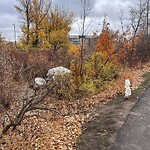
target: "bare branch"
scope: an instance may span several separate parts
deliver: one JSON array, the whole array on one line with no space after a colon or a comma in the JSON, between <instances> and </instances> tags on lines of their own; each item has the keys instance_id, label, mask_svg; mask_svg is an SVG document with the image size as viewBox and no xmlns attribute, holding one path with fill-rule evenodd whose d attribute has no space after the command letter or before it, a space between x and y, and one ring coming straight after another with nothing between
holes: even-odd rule
<instances>
[{"instance_id":1,"label":"bare branch","mask_svg":"<svg viewBox=\"0 0 150 150\"><path fill-rule=\"evenodd\" d=\"M54 108L52 108L42 107L34 106L30 108L29 107L28 111L37 110L44 110L57 113L58 114L62 116L64 115L58 111Z\"/></svg>"}]
</instances>

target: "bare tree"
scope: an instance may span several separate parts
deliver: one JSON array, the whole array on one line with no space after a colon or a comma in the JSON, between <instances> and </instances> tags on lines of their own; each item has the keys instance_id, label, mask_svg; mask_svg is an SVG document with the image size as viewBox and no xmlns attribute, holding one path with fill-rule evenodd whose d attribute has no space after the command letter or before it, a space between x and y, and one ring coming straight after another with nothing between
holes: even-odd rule
<instances>
[{"instance_id":1,"label":"bare tree","mask_svg":"<svg viewBox=\"0 0 150 150\"><path fill-rule=\"evenodd\" d=\"M130 8L130 15L131 27L133 32L132 33L132 48L129 52L128 50L128 62L131 68L133 65L134 60L137 56L136 55L137 52L135 50L138 43L137 42L138 35L144 32L145 32L145 14L146 10L145 3L143 0L139 0L139 3L138 3L133 7Z\"/></svg>"},{"instance_id":2,"label":"bare tree","mask_svg":"<svg viewBox=\"0 0 150 150\"><path fill-rule=\"evenodd\" d=\"M142 26L143 29L144 24L143 26L143 22L142 18L144 17L144 12L145 14L146 8L144 6L144 2L143 4L142 0L140 0L139 3L138 5L137 3L137 7L131 7L130 14L131 26L133 30L133 36L135 37L138 33Z\"/></svg>"},{"instance_id":3,"label":"bare tree","mask_svg":"<svg viewBox=\"0 0 150 150\"><path fill-rule=\"evenodd\" d=\"M22 26L22 32L25 34L26 40L25 40L27 45L29 44L30 38L30 30L31 22L33 21L32 8L32 0L18 0L18 5L15 6L15 7L18 12L21 19L21 24L22 22L21 28ZM24 30L28 30L26 31L24 33Z\"/></svg>"},{"instance_id":4,"label":"bare tree","mask_svg":"<svg viewBox=\"0 0 150 150\"><path fill-rule=\"evenodd\" d=\"M144 62L149 60L150 56L149 47L149 6L149 0L139 0L139 3L135 5L135 6L131 8L130 15L131 24L133 31L133 46L134 50L136 47L136 52L133 53L135 53L137 58ZM136 39L135 37L141 32L142 33L142 37L140 39L141 42L139 43L135 43ZM138 46L136 45L138 44Z\"/></svg>"},{"instance_id":5,"label":"bare tree","mask_svg":"<svg viewBox=\"0 0 150 150\"><path fill-rule=\"evenodd\" d=\"M80 74L81 78L83 75L83 68L84 54L84 45L85 31L87 30L86 27L86 20L89 15L90 15L92 8L92 4L91 0L81 0L82 11L81 18L81 41L80 56Z\"/></svg>"}]
</instances>

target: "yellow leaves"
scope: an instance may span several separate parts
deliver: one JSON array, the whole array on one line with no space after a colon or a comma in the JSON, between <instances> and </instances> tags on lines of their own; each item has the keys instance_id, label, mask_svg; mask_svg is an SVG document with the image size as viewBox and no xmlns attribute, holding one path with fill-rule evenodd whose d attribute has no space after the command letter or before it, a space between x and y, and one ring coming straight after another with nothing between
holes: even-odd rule
<instances>
[{"instance_id":1,"label":"yellow leaves","mask_svg":"<svg viewBox=\"0 0 150 150\"><path fill-rule=\"evenodd\" d=\"M54 30L60 30L64 29L68 32L71 30L70 25L72 21L72 17L73 17L72 13L68 13L64 11L58 10L57 6L54 10L55 11L52 11L50 15L51 15L51 22L50 20L51 24L51 28L52 32ZM65 16L64 14L65 12Z\"/></svg>"},{"instance_id":2,"label":"yellow leaves","mask_svg":"<svg viewBox=\"0 0 150 150\"><path fill-rule=\"evenodd\" d=\"M49 46L50 46L48 41L44 39L44 41L42 42L44 42L42 46L43 49L49 48Z\"/></svg>"},{"instance_id":3,"label":"yellow leaves","mask_svg":"<svg viewBox=\"0 0 150 150\"><path fill-rule=\"evenodd\" d=\"M79 53L78 48L76 45L72 44L70 44L68 52L70 52L68 53L73 55L75 55L73 54Z\"/></svg>"},{"instance_id":4,"label":"yellow leaves","mask_svg":"<svg viewBox=\"0 0 150 150\"><path fill-rule=\"evenodd\" d=\"M56 42L60 41L61 42L65 40L66 40L67 36L66 38L67 33L66 35L67 32L66 31L62 29L63 30L55 30L50 33L50 37L52 41L52 42Z\"/></svg>"},{"instance_id":5,"label":"yellow leaves","mask_svg":"<svg viewBox=\"0 0 150 150\"><path fill-rule=\"evenodd\" d=\"M67 36L69 31L71 30L70 25L72 21L72 17L71 13L69 13L63 10L60 10L57 6L55 9L51 9L50 4L51 3L44 0L37 1L39 0L32 0L28 3L30 4L32 8L28 14L28 17L25 10L27 9L28 5L23 3L19 2L21 6L18 7L24 9L24 13L23 14L19 11L18 11L20 15L22 15L23 21L21 28L23 33L22 36L22 41L23 47L26 43L30 47L40 47L43 49L47 48L51 48L54 50L56 50L63 47L65 50L68 44L68 40Z\"/></svg>"},{"instance_id":6,"label":"yellow leaves","mask_svg":"<svg viewBox=\"0 0 150 150\"><path fill-rule=\"evenodd\" d=\"M49 36L50 40L50 45L54 51L55 51L62 47L67 47L69 42L67 35L67 30L66 32L63 28L62 30L55 30L50 33L50 38Z\"/></svg>"},{"instance_id":7,"label":"yellow leaves","mask_svg":"<svg viewBox=\"0 0 150 150\"><path fill-rule=\"evenodd\" d=\"M71 57L78 59L80 54L80 51L79 47L73 44L70 44L69 47L68 52Z\"/></svg>"},{"instance_id":8,"label":"yellow leaves","mask_svg":"<svg viewBox=\"0 0 150 150\"><path fill-rule=\"evenodd\" d=\"M45 35L44 31L41 30L40 29L38 34L40 39L44 39L46 35Z\"/></svg>"}]
</instances>

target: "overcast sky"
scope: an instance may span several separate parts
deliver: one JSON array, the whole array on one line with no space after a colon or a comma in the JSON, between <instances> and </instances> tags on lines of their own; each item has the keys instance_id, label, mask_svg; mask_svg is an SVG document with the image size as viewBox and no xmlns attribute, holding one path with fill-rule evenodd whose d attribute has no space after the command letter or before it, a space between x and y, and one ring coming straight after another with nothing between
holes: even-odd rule
<instances>
[{"instance_id":1,"label":"overcast sky","mask_svg":"<svg viewBox=\"0 0 150 150\"><path fill-rule=\"evenodd\" d=\"M124 19L126 19L129 15L129 10L130 6L138 0L91 0L92 4L92 9L91 14L87 19L87 24L89 24L92 20L92 23L90 27L87 31L86 34L92 34L93 31L95 31L100 28L104 15L104 14L108 14L107 19L107 20L110 24L112 29L116 30L120 26L119 17L121 13L120 12L120 8L123 9L124 15ZM0 0L0 32L1 32L3 36L5 36L7 40L13 41L14 39L13 24L15 24L17 32L17 37L21 36L20 35L20 32L18 15L14 7L15 4L16 6L16 0ZM72 25L72 29L70 33L71 34L80 34L79 29L79 22L82 10L80 0L51 0L53 1L53 3L57 4L62 7L71 11L74 13L76 18L73 24Z\"/></svg>"}]
</instances>

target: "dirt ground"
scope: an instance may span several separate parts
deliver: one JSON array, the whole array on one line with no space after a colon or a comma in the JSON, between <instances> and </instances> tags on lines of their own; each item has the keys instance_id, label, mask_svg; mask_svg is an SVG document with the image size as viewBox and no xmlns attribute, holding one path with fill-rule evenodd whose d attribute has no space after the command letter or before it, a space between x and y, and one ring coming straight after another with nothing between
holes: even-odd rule
<instances>
[{"instance_id":1,"label":"dirt ground","mask_svg":"<svg viewBox=\"0 0 150 150\"><path fill-rule=\"evenodd\" d=\"M150 80L148 79L150 78L146 78L145 82L143 82L143 84L137 90L133 91L132 96L128 99L124 99L124 95L120 94L116 96L113 100L108 103L108 104L101 107L97 106L97 107L90 115L91 120L90 118L87 122L86 121L82 128L82 133L78 140L77 146L77 150L108 150L114 141L117 134L117 132L123 124L128 114L131 109L135 104L148 85ZM147 75L150 77L150 74Z\"/></svg>"}]
</instances>

